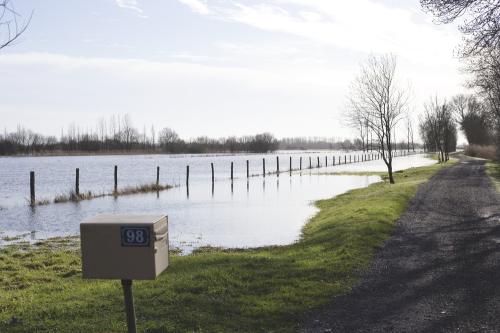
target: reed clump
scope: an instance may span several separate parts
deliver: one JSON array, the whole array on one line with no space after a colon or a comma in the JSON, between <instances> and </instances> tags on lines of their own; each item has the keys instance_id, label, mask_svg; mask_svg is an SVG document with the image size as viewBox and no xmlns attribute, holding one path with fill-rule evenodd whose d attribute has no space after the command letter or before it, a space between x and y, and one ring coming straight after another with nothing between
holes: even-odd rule
<instances>
[{"instance_id":1,"label":"reed clump","mask_svg":"<svg viewBox=\"0 0 500 333\"><path fill-rule=\"evenodd\" d=\"M76 192L72 190L67 194L61 194L56 196L53 201L55 203L76 202L93 199L106 196L107 195L103 193L99 194L95 194L90 191L82 193L76 193Z\"/></svg>"},{"instance_id":2,"label":"reed clump","mask_svg":"<svg viewBox=\"0 0 500 333\"><path fill-rule=\"evenodd\" d=\"M150 183L152 184L144 184L142 185L125 187L122 189L117 190L112 193L113 196L128 195L143 193L156 192L167 190L172 188L174 186L168 185L163 185L155 183Z\"/></svg>"},{"instance_id":3,"label":"reed clump","mask_svg":"<svg viewBox=\"0 0 500 333\"><path fill-rule=\"evenodd\" d=\"M46 199L34 200L36 201L32 202L28 199L25 200L27 201L29 206L33 207L38 206L42 206L47 205L51 203L50 200Z\"/></svg>"}]
</instances>

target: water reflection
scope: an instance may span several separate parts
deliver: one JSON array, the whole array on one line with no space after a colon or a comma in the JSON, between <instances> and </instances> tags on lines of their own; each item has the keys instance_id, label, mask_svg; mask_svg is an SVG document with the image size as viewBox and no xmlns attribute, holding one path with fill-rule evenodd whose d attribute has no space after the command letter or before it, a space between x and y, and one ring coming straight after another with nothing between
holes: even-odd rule
<instances>
[{"instance_id":1,"label":"water reflection","mask_svg":"<svg viewBox=\"0 0 500 333\"><path fill-rule=\"evenodd\" d=\"M170 233L172 246L178 247L187 252L198 246L208 245L228 247L250 247L293 242L299 235L302 226L316 210L311 204L313 200L329 197L377 181L379 177L355 176L323 176L314 174L307 177L309 181L303 182L301 177L291 177L288 182L280 182L278 178L274 179L259 178L231 182L221 181L216 184L194 184L184 188L174 188L165 192L118 197L108 197L77 203L68 203L35 207L17 207L1 211L0 229L4 233L0 236L29 233L23 238L34 240L48 237L78 234L80 221L103 212L120 213L161 213L169 215ZM230 186L231 191L215 191L214 186ZM250 185L262 181L262 188ZM275 186L266 186L266 182L275 182ZM212 185L211 191L206 190Z\"/></svg>"},{"instance_id":2,"label":"water reflection","mask_svg":"<svg viewBox=\"0 0 500 333\"><path fill-rule=\"evenodd\" d=\"M286 181L277 177L245 177L237 178L232 182L228 179L212 183L210 178L205 182L195 182L188 186L176 187L167 191L119 197L108 197L77 203L69 203L34 207L24 206L11 207L0 210L0 244L5 243L4 238L17 235L26 240L32 240L52 237L78 234L80 222L99 213L137 213L168 214L169 218L171 246L182 248L186 253L199 246L209 245L228 247L250 247L277 244L287 244L296 240L303 225L316 209L311 203L315 200L327 198L340 194L351 189L366 186L378 180L376 176L356 176L324 175L325 170L341 171L345 168L357 166L353 164L337 168L333 167L296 172ZM377 160L365 164L373 168L380 167ZM411 165L411 159L402 165ZM215 185L220 188L215 192Z\"/></svg>"}]
</instances>

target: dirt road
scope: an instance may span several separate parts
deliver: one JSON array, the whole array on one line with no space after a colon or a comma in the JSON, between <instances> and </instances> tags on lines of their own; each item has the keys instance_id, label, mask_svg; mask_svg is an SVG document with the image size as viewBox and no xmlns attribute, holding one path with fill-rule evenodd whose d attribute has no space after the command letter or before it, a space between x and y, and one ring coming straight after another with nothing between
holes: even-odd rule
<instances>
[{"instance_id":1,"label":"dirt road","mask_svg":"<svg viewBox=\"0 0 500 333\"><path fill-rule=\"evenodd\" d=\"M415 197L396 225L394 233L377 255L362 281L347 295L335 298L332 303L319 313L313 313L302 326L302 332L500 332L500 212L499 201L494 187L486 174L484 161L474 160L463 160L455 165L440 171L426 184L420 187Z\"/></svg>"}]
</instances>

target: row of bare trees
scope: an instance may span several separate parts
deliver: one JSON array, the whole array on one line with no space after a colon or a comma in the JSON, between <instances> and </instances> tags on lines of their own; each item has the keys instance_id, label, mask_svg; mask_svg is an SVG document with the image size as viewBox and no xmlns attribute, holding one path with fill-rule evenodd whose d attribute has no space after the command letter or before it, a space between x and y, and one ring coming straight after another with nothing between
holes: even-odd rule
<instances>
[{"instance_id":1,"label":"row of bare trees","mask_svg":"<svg viewBox=\"0 0 500 333\"><path fill-rule=\"evenodd\" d=\"M375 148L380 154L387 167L389 182L394 183L393 172L393 158L394 152L397 148L395 135L397 127L405 127L408 152L415 149L413 126L409 109L409 93L410 89L400 82L397 76L397 61L394 55L383 55L381 56L370 56L362 66L360 72L351 85L348 97L348 103L345 114L345 121L349 126L358 131L361 141L366 142L366 147L375 140ZM439 152L440 161L448 161L449 152L456 150L457 136L456 123L453 116L452 107L447 103L440 104L437 98L425 106L425 113L420 122L420 132L425 147L429 150Z\"/></svg>"},{"instance_id":2,"label":"row of bare trees","mask_svg":"<svg viewBox=\"0 0 500 333\"><path fill-rule=\"evenodd\" d=\"M67 130L62 132L59 139L54 136L46 136L20 126L14 131L0 135L0 155L31 154L78 152L100 152L104 153L115 152L146 152L169 153L202 153L225 152L256 152L263 153L278 150L279 142L271 133L264 133L251 136L219 138L215 139L204 136L188 140L182 140L175 131L167 127L162 129L157 133L153 125L148 132L144 126L142 133L134 127L129 116L124 116L113 116L108 120L100 119L96 127L84 129L74 124L70 125Z\"/></svg>"},{"instance_id":3,"label":"row of bare trees","mask_svg":"<svg viewBox=\"0 0 500 333\"><path fill-rule=\"evenodd\" d=\"M318 149L345 150L359 150L367 146L360 140L336 140L332 138L310 137L291 137L278 140L270 133L264 133L251 136L216 138L211 138L203 136L187 140L182 139L172 128L165 127L156 132L154 125L149 128L143 127L141 131L134 127L129 116L114 115L108 119L100 118L95 127L90 127L83 128L73 123L65 130L61 131L61 137L42 135L19 125L15 131L0 133L0 155L74 153L125 153L129 152L138 153L195 153L248 152L264 153L274 151L278 149L295 150ZM407 143L399 142L399 149L405 149Z\"/></svg>"},{"instance_id":4,"label":"row of bare trees","mask_svg":"<svg viewBox=\"0 0 500 333\"><path fill-rule=\"evenodd\" d=\"M464 41L459 50L459 54L470 77L466 87L474 89L475 96L458 96L452 102L461 127L470 145L471 144L486 145L494 142L497 147L497 154L500 158L500 0L421 0L422 7L431 13L442 23L449 23L459 19L463 19L459 27L464 36Z\"/></svg>"}]
</instances>

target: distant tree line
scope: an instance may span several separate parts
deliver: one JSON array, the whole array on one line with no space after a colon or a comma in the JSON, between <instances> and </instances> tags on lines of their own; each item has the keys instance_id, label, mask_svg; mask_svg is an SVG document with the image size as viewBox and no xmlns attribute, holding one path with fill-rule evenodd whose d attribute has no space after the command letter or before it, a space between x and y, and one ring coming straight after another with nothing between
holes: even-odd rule
<instances>
[{"instance_id":1,"label":"distant tree line","mask_svg":"<svg viewBox=\"0 0 500 333\"><path fill-rule=\"evenodd\" d=\"M352 150L359 149L364 145L358 140L352 141L348 140L338 141L332 139L316 137L304 138L286 138L279 140L269 133L264 133L248 136L237 137L213 138L202 136L187 140L182 139L175 131L167 127L163 128L158 131L152 126L148 129L144 127L140 130L133 126L130 116L126 115L122 116L115 115L107 119L101 118L93 128L82 128L73 123L63 131L59 137L43 135L19 125L15 131L0 133L0 155L10 155L23 154L28 155L47 154L82 153L234 153L238 152L261 153L271 152L281 149L333 149Z\"/></svg>"},{"instance_id":2,"label":"distant tree line","mask_svg":"<svg viewBox=\"0 0 500 333\"><path fill-rule=\"evenodd\" d=\"M215 139L206 137L200 137L188 140L182 140L175 131L169 128L163 128L157 134L153 126L147 131L145 127L141 132L133 126L129 115L123 116L113 116L107 121L102 118L94 129L83 129L73 124L58 138L54 136L46 136L20 126L13 132L0 135L0 155L30 154L83 153L130 152L169 153L204 153L227 152L241 152L264 153L274 151L279 148L279 142L271 133L264 133L251 136L219 138Z\"/></svg>"}]
</instances>

